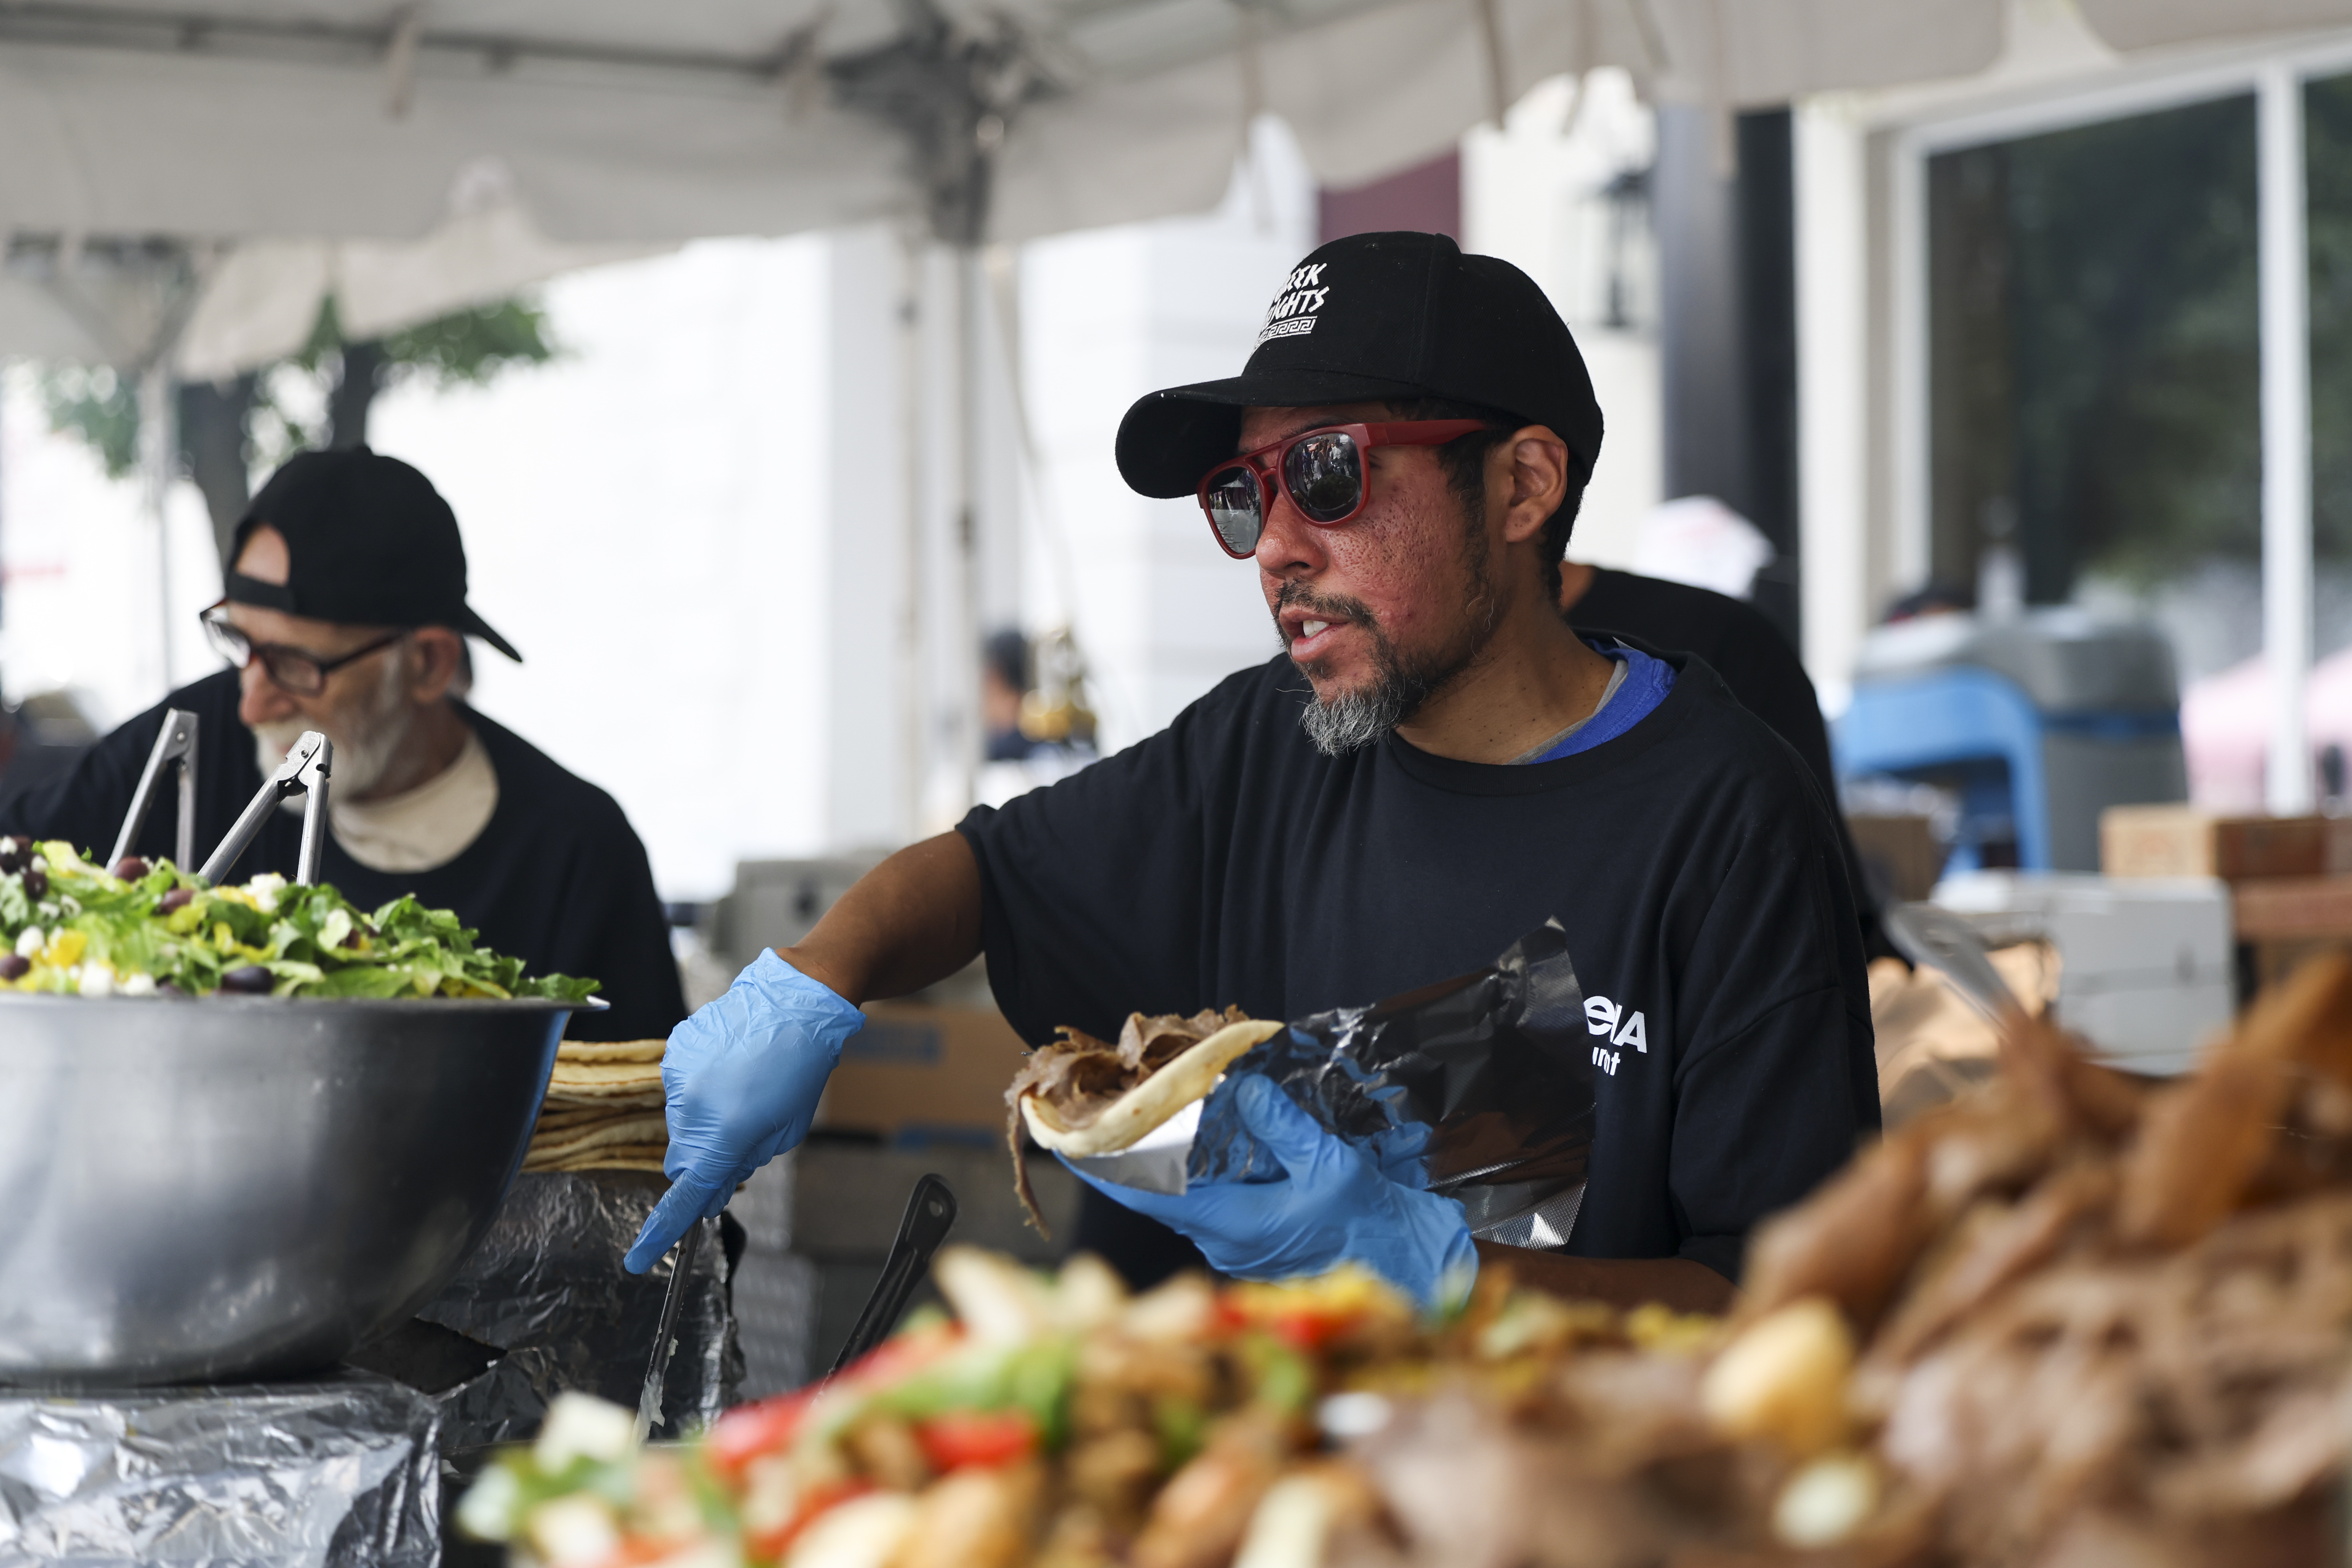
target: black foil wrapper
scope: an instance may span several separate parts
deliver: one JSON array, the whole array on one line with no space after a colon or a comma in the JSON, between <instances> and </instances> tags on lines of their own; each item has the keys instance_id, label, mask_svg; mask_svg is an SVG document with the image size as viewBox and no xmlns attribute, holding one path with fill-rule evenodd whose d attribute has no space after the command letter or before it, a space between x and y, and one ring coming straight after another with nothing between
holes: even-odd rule
<instances>
[{"instance_id":1,"label":"black foil wrapper","mask_svg":"<svg viewBox=\"0 0 2352 1568\"><path fill-rule=\"evenodd\" d=\"M1336 1009L1297 1021L1238 1060L1205 1104L1186 1166L1187 1181L1274 1181L1285 1173L1242 1123L1230 1091L1239 1074L1270 1077L1323 1127L1373 1153L1390 1177L1461 1200L1473 1235L1508 1245L1550 1249L1568 1243L1589 1173L1596 1107L1584 999L1561 926L1549 921L1510 948L1492 967L1363 1006Z\"/></svg>"},{"instance_id":2,"label":"black foil wrapper","mask_svg":"<svg viewBox=\"0 0 2352 1568\"><path fill-rule=\"evenodd\" d=\"M443 1446L449 1454L532 1437L556 1393L591 1393L631 1409L636 1406L671 1271L668 1258L641 1277L625 1272L620 1261L667 1184L649 1172L525 1173L517 1178L488 1234L447 1288L417 1316L506 1353L486 1371L437 1394L447 1428ZM729 1297L729 1266L718 1219L708 1220L681 1309L658 1437L676 1437L712 1421L734 1398L744 1371Z\"/></svg>"}]
</instances>

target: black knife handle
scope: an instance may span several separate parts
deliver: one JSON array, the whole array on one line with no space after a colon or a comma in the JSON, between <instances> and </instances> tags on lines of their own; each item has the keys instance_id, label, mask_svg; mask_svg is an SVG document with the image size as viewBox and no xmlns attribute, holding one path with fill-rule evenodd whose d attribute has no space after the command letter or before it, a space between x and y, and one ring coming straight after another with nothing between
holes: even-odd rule
<instances>
[{"instance_id":1,"label":"black knife handle","mask_svg":"<svg viewBox=\"0 0 2352 1568\"><path fill-rule=\"evenodd\" d=\"M957 1216L957 1202L948 1183L937 1173L926 1173L915 1184L879 1279L827 1375L834 1375L874 1348L892 1331Z\"/></svg>"}]
</instances>

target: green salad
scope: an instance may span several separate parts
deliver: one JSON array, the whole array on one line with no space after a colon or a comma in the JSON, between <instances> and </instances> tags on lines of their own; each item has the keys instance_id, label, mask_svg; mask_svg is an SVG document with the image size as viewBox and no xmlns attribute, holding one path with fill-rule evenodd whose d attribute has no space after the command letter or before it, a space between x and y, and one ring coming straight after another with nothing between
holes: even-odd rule
<instances>
[{"instance_id":1,"label":"green salad","mask_svg":"<svg viewBox=\"0 0 2352 1568\"><path fill-rule=\"evenodd\" d=\"M63 994L203 995L218 991L281 996L529 998L580 1002L600 988L597 981L561 975L526 976L520 961L480 948L455 914L403 896L364 914L330 885L295 886L275 874L257 876L240 886L214 888L167 861L127 858L110 869L85 861L67 842L0 837L0 988Z\"/></svg>"}]
</instances>

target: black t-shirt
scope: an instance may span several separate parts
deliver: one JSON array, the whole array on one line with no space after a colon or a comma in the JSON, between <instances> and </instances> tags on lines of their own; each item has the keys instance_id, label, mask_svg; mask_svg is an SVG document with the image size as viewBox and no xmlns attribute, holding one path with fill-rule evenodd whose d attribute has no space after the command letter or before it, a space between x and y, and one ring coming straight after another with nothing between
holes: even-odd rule
<instances>
[{"instance_id":1,"label":"black t-shirt","mask_svg":"<svg viewBox=\"0 0 2352 1568\"><path fill-rule=\"evenodd\" d=\"M418 872L382 872L359 864L327 835L319 874L364 910L410 892L428 906L453 909L488 947L520 958L531 973L561 973L599 979L610 1012L575 1015L569 1034L583 1040L663 1037L686 1015L682 991L646 852L617 803L514 734L468 709L463 717L481 739L498 776L499 799L489 822L471 845L446 865ZM237 720L237 672L226 669L181 689L100 741L63 780L0 805L0 832L67 839L94 856L110 850L168 707L193 711L200 721L194 842L201 863L262 784L252 731ZM299 814L275 811L232 871L237 880L267 871L294 874L301 828ZM133 848L145 856L170 855L174 838L176 793L166 782Z\"/></svg>"},{"instance_id":2,"label":"black t-shirt","mask_svg":"<svg viewBox=\"0 0 2352 1568\"><path fill-rule=\"evenodd\" d=\"M1837 797L1829 739L1815 690L1793 648L1772 623L1748 604L1709 590L1598 567L1585 594L1570 607L1567 616L1580 632L1620 632L1650 646L1693 652L1715 670L1740 702L1794 748L1832 803ZM1863 921L1866 949L1874 954L1887 950L1879 937L1875 904L1842 813L1832 814L1849 881Z\"/></svg>"},{"instance_id":3,"label":"black t-shirt","mask_svg":"<svg viewBox=\"0 0 2352 1568\"><path fill-rule=\"evenodd\" d=\"M1318 754L1297 721L1308 689L1285 657L1228 679L1158 734L1081 773L962 822L982 869L989 978L1006 1017L1033 1043L1065 1023L1109 1037L1129 1011L1183 1012L1232 1003L1258 1016L1286 1018L1380 998L1486 966L1548 917L1561 920L1585 994L1643 1016L1644 1051L1627 1043L1596 1080L1600 1101L1592 1173L1568 1251L1595 1258L1690 1257L1736 1279L1747 1232L1758 1219L1802 1197L1879 1125L1876 1079L1858 931L1823 794L1789 747L1739 704L1702 660L1672 653L1680 676L1662 705L1620 738L1559 761L1517 766L1475 764L1429 756L1397 737L1335 760Z\"/></svg>"}]
</instances>

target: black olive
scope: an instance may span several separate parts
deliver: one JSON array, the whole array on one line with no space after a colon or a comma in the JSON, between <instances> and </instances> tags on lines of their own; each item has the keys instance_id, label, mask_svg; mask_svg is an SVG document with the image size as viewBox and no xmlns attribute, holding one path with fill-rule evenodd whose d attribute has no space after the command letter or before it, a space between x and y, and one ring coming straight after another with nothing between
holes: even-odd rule
<instances>
[{"instance_id":1,"label":"black olive","mask_svg":"<svg viewBox=\"0 0 2352 1568\"><path fill-rule=\"evenodd\" d=\"M29 959L11 952L0 955L0 980L12 981L20 977L29 971L31 964Z\"/></svg>"},{"instance_id":2,"label":"black olive","mask_svg":"<svg viewBox=\"0 0 2352 1568\"><path fill-rule=\"evenodd\" d=\"M126 881L136 881L147 875L151 868L145 859L133 856L126 856L115 863L111 869L115 879Z\"/></svg>"},{"instance_id":3,"label":"black olive","mask_svg":"<svg viewBox=\"0 0 2352 1568\"><path fill-rule=\"evenodd\" d=\"M266 994L272 989L276 978L268 968L258 964L244 966L226 972L222 976L220 989L226 992L254 994Z\"/></svg>"},{"instance_id":4,"label":"black olive","mask_svg":"<svg viewBox=\"0 0 2352 1568\"><path fill-rule=\"evenodd\" d=\"M22 873L24 890L28 898L37 900L45 898L49 889L49 880L45 868L37 865L26 867Z\"/></svg>"},{"instance_id":5,"label":"black olive","mask_svg":"<svg viewBox=\"0 0 2352 1568\"><path fill-rule=\"evenodd\" d=\"M160 915L168 915L191 903L194 896L193 889L185 888L176 888L164 894L158 903L156 912Z\"/></svg>"},{"instance_id":6,"label":"black olive","mask_svg":"<svg viewBox=\"0 0 2352 1568\"><path fill-rule=\"evenodd\" d=\"M21 870L30 862L30 840L12 836L0 838L0 874L11 873Z\"/></svg>"}]
</instances>

